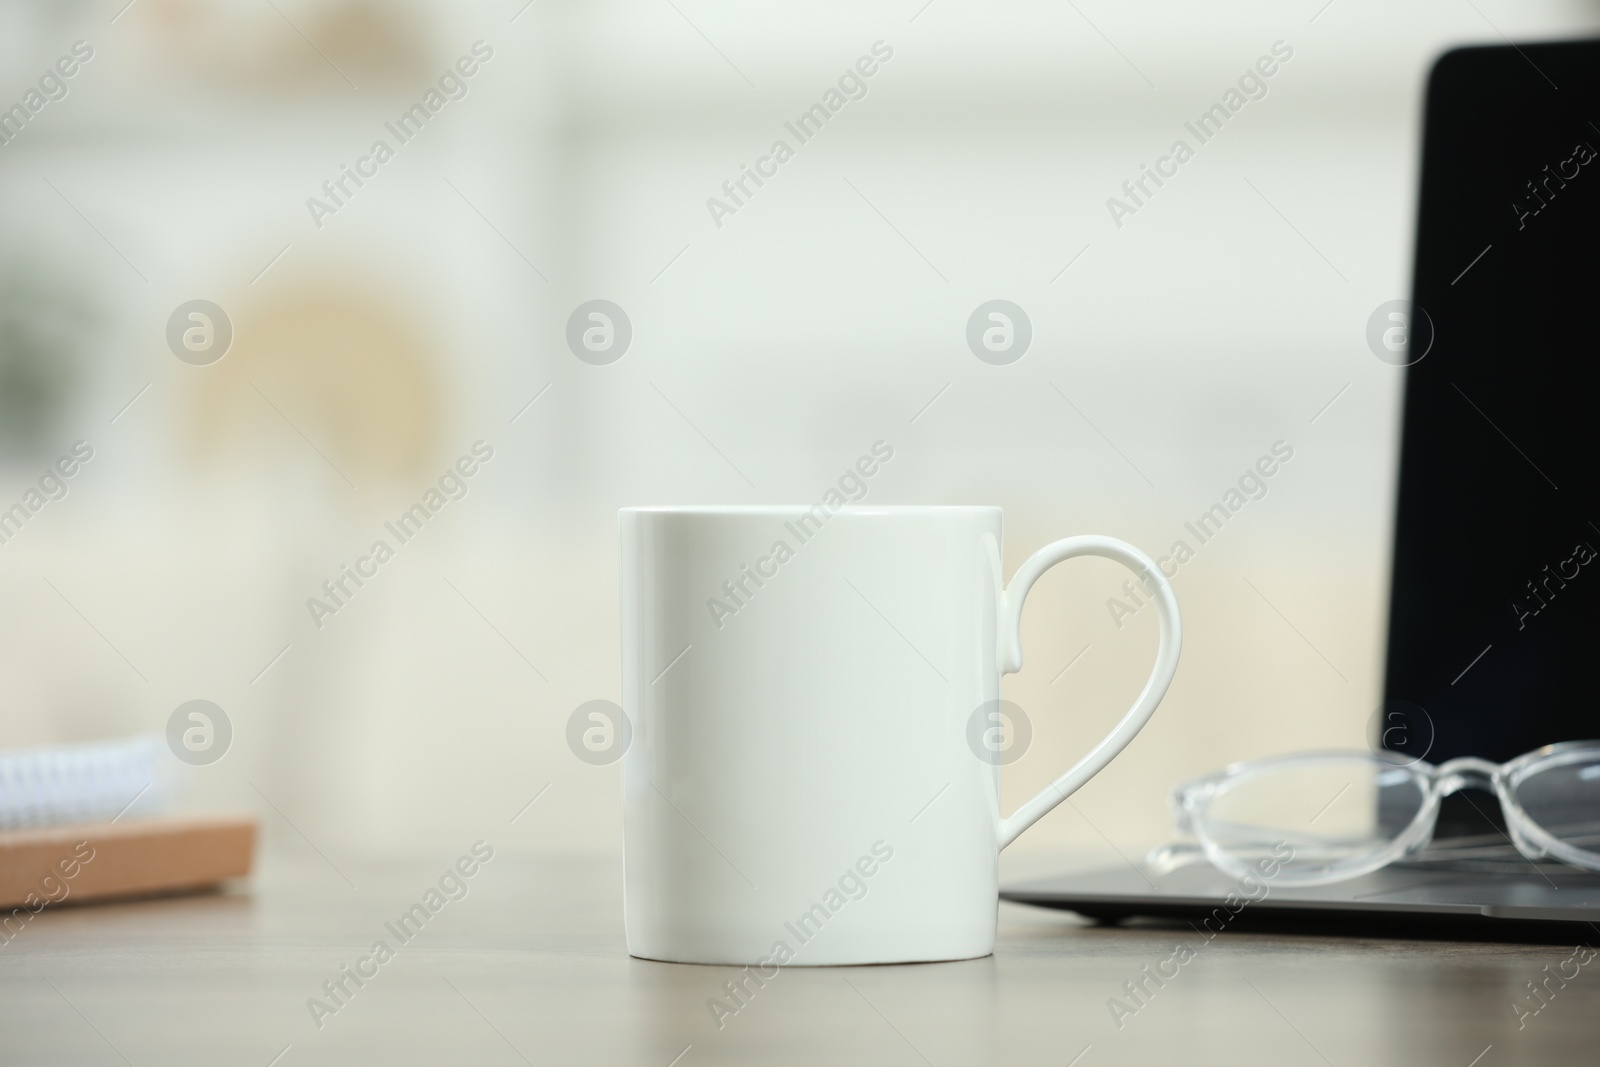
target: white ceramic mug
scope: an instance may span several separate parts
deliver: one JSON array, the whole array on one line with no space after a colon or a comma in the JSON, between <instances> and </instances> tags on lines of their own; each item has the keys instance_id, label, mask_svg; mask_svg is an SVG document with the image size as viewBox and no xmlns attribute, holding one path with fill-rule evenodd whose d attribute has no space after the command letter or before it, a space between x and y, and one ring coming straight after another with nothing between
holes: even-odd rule
<instances>
[{"instance_id":1,"label":"white ceramic mug","mask_svg":"<svg viewBox=\"0 0 1600 1067\"><path fill-rule=\"evenodd\" d=\"M999 851L1107 764L1146 723L1172 681L1182 640L1176 599L1160 569L1142 552L1116 539L1087 535L1056 541L1029 557L1006 588L1001 576L1002 514L995 507L817 507L705 507L624 509L620 514L623 708L632 721L631 743L623 758L626 932L630 954L656 960L757 966L887 963L972 958L992 953L997 924ZM969 723L999 697L1000 675L1021 669L1020 614L1027 591L1049 566L1081 554L1108 557L1132 569L1157 606L1161 637L1154 670L1130 711L1088 755L1008 818L999 813L999 760L992 748L968 744Z\"/></svg>"}]
</instances>

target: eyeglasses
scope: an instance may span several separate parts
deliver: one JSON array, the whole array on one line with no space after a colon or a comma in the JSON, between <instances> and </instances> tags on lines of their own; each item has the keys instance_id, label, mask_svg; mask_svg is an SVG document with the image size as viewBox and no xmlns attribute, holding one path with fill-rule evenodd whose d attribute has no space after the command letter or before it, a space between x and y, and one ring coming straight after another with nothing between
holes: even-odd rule
<instances>
[{"instance_id":1,"label":"eyeglasses","mask_svg":"<svg viewBox=\"0 0 1600 1067\"><path fill-rule=\"evenodd\" d=\"M1431 842L1442 799L1468 787L1496 793L1515 849L1530 860L1552 858L1577 867L1600 872L1600 741L1577 741L1546 746L1500 765L1473 757L1454 758L1437 766L1390 752L1307 753L1238 764L1175 788L1172 801L1179 829L1197 839L1200 853L1220 870L1238 879L1254 873L1268 855L1279 868L1274 884L1312 886L1358 877L1419 853ZM1181 866L1186 848L1174 846L1151 853L1151 864L1158 869ZM1284 843L1292 847L1292 859L1282 860Z\"/></svg>"}]
</instances>

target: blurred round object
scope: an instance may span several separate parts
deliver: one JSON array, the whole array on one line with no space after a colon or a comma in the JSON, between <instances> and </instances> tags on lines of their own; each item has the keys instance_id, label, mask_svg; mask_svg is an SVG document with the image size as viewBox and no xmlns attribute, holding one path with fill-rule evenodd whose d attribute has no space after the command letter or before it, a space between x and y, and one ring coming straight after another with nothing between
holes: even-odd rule
<instances>
[{"instance_id":1,"label":"blurred round object","mask_svg":"<svg viewBox=\"0 0 1600 1067\"><path fill-rule=\"evenodd\" d=\"M139 58L154 77L194 82L244 93L287 97L377 89L406 90L428 79L444 61L435 57L429 45L430 19L425 5L375 0L283 0L270 4L237 3L226 0L141 0L117 20L119 29L143 34Z\"/></svg>"},{"instance_id":2,"label":"blurred round object","mask_svg":"<svg viewBox=\"0 0 1600 1067\"><path fill-rule=\"evenodd\" d=\"M91 298L83 286L51 271L46 256L32 256L0 265L0 453L31 457L46 450L80 383L83 369L83 354L98 323Z\"/></svg>"},{"instance_id":3,"label":"blurred round object","mask_svg":"<svg viewBox=\"0 0 1600 1067\"><path fill-rule=\"evenodd\" d=\"M231 355L200 382L192 418L198 454L209 455L246 440L291 459L327 464L357 487L368 481L407 480L430 476L441 416L439 357L423 340L424 331L409 313L356 291L317 285L267 297L262 304L238 307Z\"/></svg>"}]
</instances>

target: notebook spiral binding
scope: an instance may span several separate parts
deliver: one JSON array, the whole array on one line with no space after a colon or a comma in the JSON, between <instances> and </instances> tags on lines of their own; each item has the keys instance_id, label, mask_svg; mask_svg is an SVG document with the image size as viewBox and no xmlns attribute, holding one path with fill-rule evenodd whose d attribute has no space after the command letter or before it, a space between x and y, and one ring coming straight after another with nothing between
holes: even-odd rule
<instances>
[{"instance_id":1,"label":"notebook spiral binding","mask_svg":"<svg viewBox=\"0 0 1600 1067\"><path fill-rule=\"evenodd\" d=\"M0 753L0 831L67 823L96 822L152 813L167 807L173 798L172 758L161 735L149 734L114 741L46 746Z\"/></svg>"}]
</instances>

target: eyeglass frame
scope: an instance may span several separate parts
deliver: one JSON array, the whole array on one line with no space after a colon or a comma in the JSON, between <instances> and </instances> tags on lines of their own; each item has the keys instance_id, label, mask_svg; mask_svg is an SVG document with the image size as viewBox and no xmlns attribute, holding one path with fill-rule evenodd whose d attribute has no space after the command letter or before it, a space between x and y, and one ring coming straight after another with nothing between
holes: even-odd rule
<instances>
[{"instance_id":1,"label":"eyeglass frame","mask_svg":"<svg viewBox=\"0 0 1600 1067\"><path fill-rule=\"evenodd\" d=\"M1179 830L1194 835L1211 865L1235 878L1254 873L1254 867L1221 845L1205 829L1205 813L1226 782L1260 770L1291 767L1295 764L1356 758L1414 772L1423 798L1415 817L1388 845L1357 860L1341 860L1329 865L1327 874L1305 877L1284 870L1279 876L1286 885L1311 886L1330 884L1370 874L1425 848L1432 839L1443 798L1470 787L1493 792L1499 800L1513 847L1532 862L1549 857L1582 869L1600 871L1600 854L1564 843L1535 822L1516 799L1515 790L1532 775L1578 762L1588 755L1600 766L1600 739L1547 744L1500 765L1477 757L1459 757L1436 765L1388 751L1365 752L1330 750L1294 754L1231 764L1218 772L1180 784L1173 790L1171 801Z\"/></svg>"}]
</instances>

